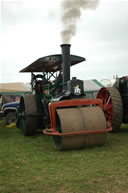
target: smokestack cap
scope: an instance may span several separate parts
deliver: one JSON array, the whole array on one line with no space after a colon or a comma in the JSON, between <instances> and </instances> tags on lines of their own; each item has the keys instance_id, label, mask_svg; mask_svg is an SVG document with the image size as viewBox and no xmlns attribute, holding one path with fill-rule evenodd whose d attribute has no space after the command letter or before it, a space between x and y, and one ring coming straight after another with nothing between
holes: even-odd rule
<instances>
[{"instance_id":1,"label":"smokestack cap","mask_svg":"<svg viewBox=\"0 0 128 193\"><path fill-rule=\"evenodd\" d=\"M70 48L71 44L61 44L60 46L62 47L69 46Z\"/></svg>"}]
</instances>

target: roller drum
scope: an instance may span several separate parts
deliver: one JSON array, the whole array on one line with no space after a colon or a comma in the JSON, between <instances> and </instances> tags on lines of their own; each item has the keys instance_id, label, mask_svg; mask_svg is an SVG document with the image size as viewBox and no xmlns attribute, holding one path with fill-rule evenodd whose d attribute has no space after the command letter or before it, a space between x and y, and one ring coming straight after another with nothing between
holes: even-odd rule
<instances>
[{"instance_id":1,"label":"roller drum","mask_svg":"<svg viewBox=\"0 0 128 193\"><path fill-rule=\"evenodd\" d=\"M101 108L97 106L92 106L94 107L84 107L57 109L58 120L57 121L57 127L60 133L71 133L85 131L92 131L108 129L107 128L105 117L103 112ZM83 148L87 147L96 146L96 145L100 146L104 145L107 135L106 133L94 133L92 134L81 135L63 136L54 136L53 139L57 149L61 150Z\"/></svg>"}]
</instances>

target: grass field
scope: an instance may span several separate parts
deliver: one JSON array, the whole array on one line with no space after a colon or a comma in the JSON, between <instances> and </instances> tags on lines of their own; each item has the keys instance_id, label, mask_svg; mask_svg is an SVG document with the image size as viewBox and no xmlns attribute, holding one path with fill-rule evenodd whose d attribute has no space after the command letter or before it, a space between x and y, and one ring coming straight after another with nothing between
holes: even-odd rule
<instances>
[{"instance_id":1,"label":"grass field","mask_svg":"<svg viewBox=\"0 0 128 193\"><path fill-rule=\"evenodd\" d=\"M0 193L128 193L128 126L123 126L119 133L113 134L108 134L107 143L102 147L96 147L85 149L79 150L61 151L57 151L55 148L51 137L42 135L38 135L35 137L25 137L21 135L20 131L16 128L7 128L3 119L0 122Z\"/></svg>"}]
</instances>

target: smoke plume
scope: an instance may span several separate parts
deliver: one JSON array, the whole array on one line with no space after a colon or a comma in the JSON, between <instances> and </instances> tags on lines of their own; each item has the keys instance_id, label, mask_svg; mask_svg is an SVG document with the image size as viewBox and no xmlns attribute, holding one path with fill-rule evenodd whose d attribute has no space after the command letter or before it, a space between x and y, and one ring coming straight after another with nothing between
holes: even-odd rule
<instances>
[{"instance_id":1,"label":"smoke plume","mask_svg":"<svg viewBox=\"0 0 128 193\"><path fill-rule=\"evenodd\" d=\"M82 9L83 10L90 9L96 9L98 5L98 0L63 0L61 4L62 10L62 15L61 19L62 23L62 28L61 35L62 43L69 43L72 37L75 36L77 29L77 22L80 18Z\"/></svg>"}]
</instances>

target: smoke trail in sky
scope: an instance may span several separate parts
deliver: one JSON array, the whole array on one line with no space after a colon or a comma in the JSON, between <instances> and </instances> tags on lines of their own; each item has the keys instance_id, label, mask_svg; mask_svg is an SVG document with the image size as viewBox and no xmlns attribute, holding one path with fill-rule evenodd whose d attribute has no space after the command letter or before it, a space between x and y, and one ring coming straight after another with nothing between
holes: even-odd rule
<instances>
[{"instance_id":1,"label":"smoke trail in sky","mask_svg":"<svg viewBox=\"0 0 128 193\"><path fill-rule=\"evenodd\" d=\"M62 28L61 35L62 43L69 43L72 37L75 36L75 35L77 31L77 22L80 18L82 9L83 10L92 9L96 9L99 3L99 0L63 0L61 4L62 10L62 19L61 17L62 24Z\"/></svg>"}]
</instances>

